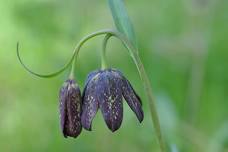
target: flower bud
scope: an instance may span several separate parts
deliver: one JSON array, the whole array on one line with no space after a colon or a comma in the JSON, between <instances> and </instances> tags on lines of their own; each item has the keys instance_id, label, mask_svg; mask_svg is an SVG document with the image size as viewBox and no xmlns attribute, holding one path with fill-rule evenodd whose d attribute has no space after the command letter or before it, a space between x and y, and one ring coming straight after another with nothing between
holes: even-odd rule
<instances>
[{"instance_id":1,"label":"flower bud","mask_svg":"<svg viewBox=\"0 0 228 152\"><path fill-rule=\"evenodd\" d=\"M59 96L60 102L60 119L61 129L63 134L66 139L68 136L76 138L81 132L82 128L81 123L81 106L82 102L81 95L79 87L75 82L74 80L70 79L66 81L65 82L60 90Z\"/></svg>"}]
</instances>

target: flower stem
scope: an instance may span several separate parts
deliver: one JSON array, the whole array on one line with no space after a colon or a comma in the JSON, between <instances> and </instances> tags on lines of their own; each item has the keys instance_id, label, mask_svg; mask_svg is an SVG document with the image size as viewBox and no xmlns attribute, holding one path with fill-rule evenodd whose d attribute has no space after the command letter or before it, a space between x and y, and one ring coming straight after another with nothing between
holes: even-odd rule
<instances>
[{"instance_id":1,"label":"flower stem","mask_svg":"<svg viewBox=\"0 0 228 152\"><path fill-rule=\"evenodd\" d=\"M109 39L112 35L110 34L108 34L104 37L102 45L101 60L101 67L102 69L106 69L107 67L106 56L105 51L106 53L106 49L107 43Z\"/></svg>"},{"instance_id":2,"label":"flower stem","mask_svg":"<svg viewBox=\"0 0 228 152\"><path fill-rule=\"evenodd\" d=\"M138 68L140 75L141 73L141 78L143 82L144 88L146 92L148 100L149 100L149 104L151 116L155 129L156 135L157 133L158 140L160 144L160 146L161 152L165 152L165 144L163 140L162 135L159 119L158 114L156 109L155 100L152 94L152 89L150 83L150 81L146 73L143 65L139 57L140 56L136 56L136 64Z\"/></svg>"},{"instance_id":3,"label":"flower stem","mask_svg":"<svg viewBox=\"0 0 228 152\"><path fill-rule=\"evenodd\" d=\"M48 74L42 74L35 72L28 67L22 60L19 51L19 43L18 41L16 49L17 53L17 56L21 65L22 65L25 70L34 75L38 77L45 78L51 78L57 76L67 69L72 63L74 59L76 60L79 52L84 43L88 41L90 39L99 35L108 34L110 34L115 35L115 31L113 30L108 29L104 29L104 30L97 31L86 36L81 39L77 44L74 49L73 54L66 64L63 67L56 71Z\"/></svg>"},{"instance_id":4,"label":"flower stem","mask_svg":"<svg viewBox=\"0 0 228 152\"><path fill-rule=\"evenodd\" d=\"M74 60L72 62L71 71L70 72L69 79L74 79L75 66L76 58L74 58Z\"/></svg>"}]
</instances>

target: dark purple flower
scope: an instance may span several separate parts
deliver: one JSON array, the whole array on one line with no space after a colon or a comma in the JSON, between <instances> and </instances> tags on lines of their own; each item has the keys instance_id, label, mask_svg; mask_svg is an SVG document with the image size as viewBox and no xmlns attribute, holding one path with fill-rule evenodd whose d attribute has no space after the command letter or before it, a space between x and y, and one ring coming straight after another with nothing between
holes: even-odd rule
<instances>
[{"instance_id":1,"label":"dark purple flower","mask_svg":"<svg viewBox=\"0 0 228 152\"><path fill-rule=\"evenodd\" d=\"M61 129L63 134L66 139L68 136L76 138L81 132L82 128L81 123L81 95L79 87L75 82L74 80L70 79L66 81L65 82L60 91L59 97L60 101L60 117Z\"/></svg>"},{"instance_id":2,"label":"dark purple flower","mask_svg":"<svg viewBox=\"0 0 228 152\"><path fill-rule=\"evenodd\" d=\"M123 117L123 105L122 98L124 97L130 107L134 112L141 123L144 117L143 113L141 101L138 95L137 95L129 82L123 75L120 71L113 69L107 69L103 70L95 71L89 74L86 82L85 87L83 94L82 114L81 119L82 126L87 130L91 130L92 121L95 116L97 112L98 108L100 108L103 115L105 121L109 129L113 132L117 130L121 125Z\"/></svg>"}]
</instances>

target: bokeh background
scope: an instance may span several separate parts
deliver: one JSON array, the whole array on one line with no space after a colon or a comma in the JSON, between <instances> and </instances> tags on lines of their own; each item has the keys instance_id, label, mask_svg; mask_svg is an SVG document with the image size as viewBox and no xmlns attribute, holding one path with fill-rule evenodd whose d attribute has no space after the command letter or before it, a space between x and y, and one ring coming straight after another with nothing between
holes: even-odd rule
<instances>
[{"instance_id":1,"label":"bokeh background","mask_svg":"<svg viewBox=\"0 0 228 152\"><path fill-rule=\"evenodd\" d=\"M131 82L143 101L143 108L145 112L145 118L141 125L126 103L124 103L124 119L121 127L116 133L111 133L106 126L99 110L93 122L93 131L89 132L84 130L79 137L75 139L70 138L64 139L60 130L58 108L59 104L58 97L59 89L68 76L69 70L57 77L50 79L41 79L30 74L23 69L16 56L16 42L20 42L21 55L25 63L32 69L40 73L48 73L56 70L65 64L70 57L74 47L83 36L99 29L115 27L106 0L95 1L91 0L8 0L0 0L0 110L0 152L21 152L30 151L39 152L43 151L54 152L72 151L83 152L123 152L127 151L136 152L157 152L159 149L149 111L148 104L137 70L127 51L118 40L113 38L108 44L108 66L120 69ZM228 152L228 18L228 0L125 0L126 6L135 28L141 57L150 79L158 110L164 137L166 138L167 144L171 152ZM87 43L81 50L77 63L76 78L82 89L88 73L100 67L100 54L102 37L97 37Z\"/></svg>"}]
</instances>

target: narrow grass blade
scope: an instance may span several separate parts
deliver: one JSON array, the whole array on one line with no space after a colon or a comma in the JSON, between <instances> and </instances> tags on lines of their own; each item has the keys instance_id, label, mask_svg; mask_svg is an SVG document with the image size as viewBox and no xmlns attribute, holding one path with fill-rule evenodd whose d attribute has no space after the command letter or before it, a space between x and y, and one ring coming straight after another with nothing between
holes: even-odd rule
<instances>
[{"instance_id":1,"label":"narrow grass blade","mask_svg":"<svg viewBox=\"0 0 228 152\"><path fill-rule=\"evenodd\" d=\"M113 17L113 19L115 23L117 30L126 36L132 44L136 49L134 50L137 50L137 44L135 35L134 31L133 26L127 13L123 0L108 0L110 9Z\"/></svg>"}]
</instances>

